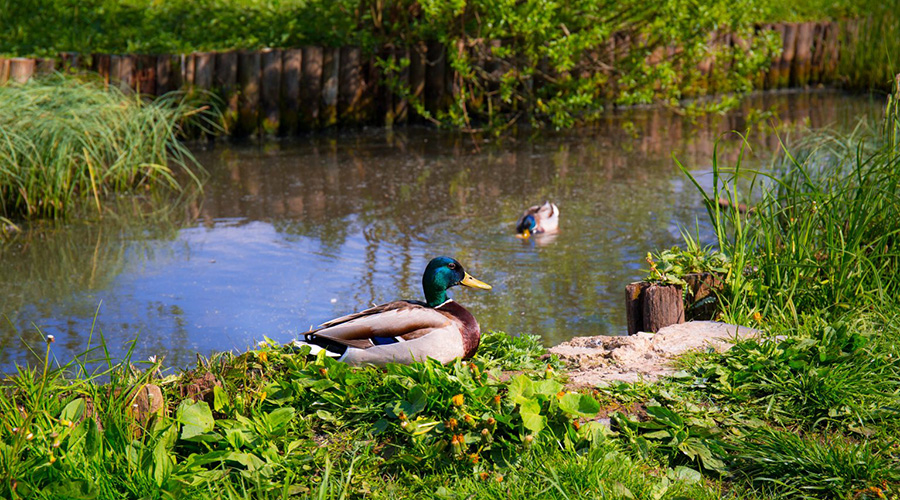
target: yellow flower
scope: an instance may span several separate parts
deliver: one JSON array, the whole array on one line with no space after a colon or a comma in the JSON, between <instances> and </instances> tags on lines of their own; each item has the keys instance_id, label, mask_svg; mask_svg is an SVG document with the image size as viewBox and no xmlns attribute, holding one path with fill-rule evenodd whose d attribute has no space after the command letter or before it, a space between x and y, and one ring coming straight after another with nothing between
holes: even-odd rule
<instances>
[{"instance_id":1,"label":"yellow flower","mask_svg":"<svg viewBox=\"0 0 900 500\"><path fill-rule=\"evenodd\" d=\"M258 359L263 363L267 363L268 361L268 353L264 351L262 351L257 353Z\"/></svg>"},{"instance_id":2,"label":"yellow flower","mask_svg":"<svg viewBox=\"0 0 900 500\"><path fill-rule=\"evenodd\" d=\"M761 314L757 311L755 312L754 312L752 316L755 322L761 322L762 318Z\"/></svg>"},{"instance_id":3,"label":"yellow flower","mask_svg":"<svg viewBox=\"0 0 900 500\"><path fill-rule=\"evenodd\" d=\"M464 403L464 398L463 394L457 394L451 398L451 402L456 406L462 406Z\"/></svg>"}]
</instances>

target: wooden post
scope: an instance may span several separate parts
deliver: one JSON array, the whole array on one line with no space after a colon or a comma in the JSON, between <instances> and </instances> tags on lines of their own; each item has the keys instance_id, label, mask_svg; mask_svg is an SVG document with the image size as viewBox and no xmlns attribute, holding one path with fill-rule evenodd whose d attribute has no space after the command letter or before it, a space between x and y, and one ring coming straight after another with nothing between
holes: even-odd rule
<instances>
[{"instance_id":1,"label":"wooden post","mask_svg":"<svg viewBox=\"0 0 900 500\"><path fill-rule=\"evenodd\" d=\"M231 132L237 123L238 113L238 104L239 94L237 90L238 58L238 53L234 51L217 53L215 55L213 87L221 99L223 104L223 124L227 132Z\"/></svg>"},{"instance_id":2,"label":"wooden post","mask_svg":"<svg viewBox=\"0 0 900 500\"><path fill-rule=\"evenodd\" d=\"M193 53L193 88L204 91L210 91L213 87L215 59L215 53Z\"/></svg>"},{"instance_id":3,"label":"wooden post","mask_svg":"<svg viewBox=\"0 0 900 500\"><path fill-rule=\"evenodd\" d=\"M663 327L684 322L684 310L681 285L658 285L652 284L645 289L642 301L643 324L645 331L656 333Z\"/></svg>"},{"instance_id":4,"label":"wooden post","mask_svg":"<svg viewBox=\"0 0 900 500\"><path fill-rule=\"evenodd\" d=\"M643 303L642 298L645 290L650 284L646 282L637 282L626 285L625 297L625 301L628 335L633 335L644 330L643 323Z\"/></svg>"},{"instance_id":5,"label":"wooden post","mask_svg":"<svg viewBox=\"0 0 900 500\"><path fill-rule=\"evenodd\" d=\"M444 103L447 97L446 80L446 68L447 64L446 47L438 41L429 41L427 44L427 62L425 74L425 106L426 110L433 114L444 108Z\"/></svg>"},{"instance_id":6,"label":"wooden post","mask_svg":"<svg viewBox=\"0 0 900 500\"><path fill-rule=\"evenodd\" d=\"M82 61L79 54L75 52L63 52L59 54L60 64L60 71L66 73L75 73L80 67Z\"/></svg>"},{"instance_id":7,"label":"wooden post","mask_svg":"<svg viewBox=\"0 0 900 500\"><path fill-rule=\"evenodd\" d=\"M325 127L336 125L338 116L337 111L338 85L340 62L340 50L336 48L325 48L323 52L322 89L322 98L320 116L320 126Z\"/></svg>"},{"instance_id":8,"label":"wooden post","mask_svg":"<svg viewBox=\"0 0 900 500\"><path fill-rule=\"evenodd\" d=\"M35 74L44 75L54 72L56 65L56 61L51 58L40 58L36 59Z\"/></svg>"},{"instance_id":9,"label":"wooden post","mask_svg":"<svg viewBox=\"0 0 900 500\"><path fill-rule=\"evenodd\" d=\"M423 104L425 92L426 58L427 46L422 42L418 42L410 47L409 52L410 61L409 74L410 96L415 104Z\"/></svg>"},{"instance_id":10,"label":"wooden post","mask_svg":"<svg viewBox=\"0 0 900 500\"><path fill-rule=\"evenodd\" d=\"M267 135L275 135L280 129L280 102L282 71L282 51L277 49L263 49L261 56L261 104L262 108L261 117L261 132Z\"/></svg>"},{"instance_id":11,"label":"wooden post","mask_svg":"<svg viewBox=\"0 0 900 500\"><path fill-rule=\"evenodd\" d=\"M682 277L687 284L686 291L686 306L685 315L688 320L714 320L717 313L719 305L717 295L723 288L723 283L720 275L705 272L703 273L694 273L688 274Z\"/></svg>"},{"instance_id":12,"label":"wooden post","mask_svg":"<svg viewBox=\"0 0 900 500\"><path fill-rule=\"evenodd\" d=\"M281 105L281 135L292 135L296 133L298 129L298 120L300 96L300 89L302 65L302 49L289 49L284 51L282 56Z\"/></svg>"},{"instance_id":13,"label":"wooden post","mask_svg":"<svg viewBox=\"0 0 900 500\"><path fill-rule=\"evenodd\" d=\"M825 48L824 43L827 24L819 22L814 24L813 31L813 37L812 50L810 64L809 84L817 84L821 82L823 57Z\"/></svg>"},{"instance_id":14,"label":"wooden post","mask_svg":"<svg viewBox=\"0 0 900 500\"><path fill-rule=\"evenodd\" d=\"M176 60L176 57L169 54L157 55L156 70L156 90L158 95L162 95L177 89L180 85L175 76L176 72L173 71Z\"/></svg>"},{"instance_id":15,"label":"wooden post","mask_svg":"<svg viewBox=\"0 0 900 500\"><path fill-rule=\"evenodd\" d=\"M156 82L157 56L153 55L138 55L136 62L137 63L134 76L134 82L135 88L138 93L155 96L157 95Z\"/></svg>"},{"instance_id":16,"label":"wooden post","mask_svg":"<svg viewBox=\"0 0 900 500\"><path fill-rule=\"evenodd\" d=\"M835 81L837 78L837 69L839 61L840 53L841 25L838 21L832 21L830 24L830 33L827 42L826 56L827 62L825 69L828 76L829 81Z\"/></svg>"},{"instance_id":17,"label":"wooden post","mask_svg":"<svg viewBox=\"0 0 900 500\"><path fill-rule=\"evenodd\" d=\"M96 54L92 54L92 61L91 70L99 74L105 85L109 86L110 78L110 62L111 58L109 54Z\"/></svg>"},{"instance_id":18,"label":"wooden post","mask_svg":"<svg viewBox=\"0 0 900 500\"><path fill-rule=\"evenodd\" d=\"M340 63L338 87L338 107L339 119L342 124L358 124L362 122L361 101L363 88L361 50L359 47L342 47L340 51Z\"/></svg>"},{"instance_id":19,"label":"wooden post","mask_svg":"<svg viewBox=\"0 0 900 500\"><path fill-rule=\"evenodd\" d=\"M323 63L324 54L322 47L304 47L302 54L302 64L300 94L300 125L305 129L311 129L317 126L319 118L319 104L321 100Z\"/></svg>"},{"instance_id":20,"label":"wooden post","mask_svg":"<svg viewBox=\"0 0 900 500\"><path fill-rule=\"evenodd\" d=\"M797 31L798 23L784 23L783 46L784 48L780 62L777 86L779 88L788 88L791 82L791 71L796 53Z\"/></svg>"},{"instance_id":21,"label":"wooden post","mask_svg":"<svg viewBox=\"0 0 900 500\"><path fill-rule=\"evenodd\" d=\"M121 57L120 64L119 75L120 87L123 92L131 92L134 87L134 75L136 63L136 56L132 55L125 55Z\"/></svg>"},{"instance_id":22,"label":"wooden post","mask_svg":"<svg viewBox=\"0 0 900 500\"><path fill-rule=\"evenodd\" d=\"M813 36L816 23L808 22L797 24L797 34L794 63L791 72L791 86L808 86L811 69L813 42Z\"/></svg>"},{"instance_id":23,"label":"wooden post","mask_svg":"<svg viewBox=\"0 0 900 500\"><path fill-rule=\"evenodd\" d=\"M0 57L0 85L6 83L8 79L9 69L9 60L5 58Z\"/></svg>"},{"instance_id":24,"label":"wooden post","mask_svg":"<svg viewBox=\"0 0 900 500\"><path fill-rule=\"evenodd\" d=\"M8 80L14 82L22 84L26 83L34 74L36 63L34 59L26 58L9 58Z\"/></svg>"},{"instance_id":25,"label":"wooden post","mask_svg":"<svg viewBox=\"0 0 900 500\"><path fill-rule=\"evenodd\" d=\"M239 94L238 111L239 115L236 130L236 135L247 135L256 134L258 130L260 95L261 55L259 51L243 51L239 54L238 73L238 82Z\"/></svg>"},{"instance_id":26,"label":"wooden post","mask_svg":"<svg viewBox=\"0 0 900 500\"><path fill-rule=\"evenodd\" d=\"M194 92L195 72L195 53L189 54L181 54L179 57L179 69L178 73L180 76L182 89L190 93Z\"/></svg>"}]
</instances>

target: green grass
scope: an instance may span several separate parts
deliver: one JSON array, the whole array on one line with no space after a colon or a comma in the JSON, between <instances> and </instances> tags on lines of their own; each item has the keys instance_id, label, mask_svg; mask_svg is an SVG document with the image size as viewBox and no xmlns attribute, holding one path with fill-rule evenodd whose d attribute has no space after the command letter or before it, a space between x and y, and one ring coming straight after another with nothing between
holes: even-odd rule
<instances>
[{"instance_id":1,"label":"green grass","mask_svg":"<svg viewBox=\"0 0 900 500\"><path fill-rule=\"evenodd\" d=\"M37 218L64 218L74 210L89 207L96 214L102 214L107 201L113 194L146 192L160 187L176 192L182 191L184 182L199 184L198 175L202 170L178 138L187 119L198 112L178 95L169 95L147 103L137 96L124 94L113 86L105 90L100 83L58 75L52 75L23 85L9 84L0 86L0 217L8 219Z\"/></svg>"}]
</instances>

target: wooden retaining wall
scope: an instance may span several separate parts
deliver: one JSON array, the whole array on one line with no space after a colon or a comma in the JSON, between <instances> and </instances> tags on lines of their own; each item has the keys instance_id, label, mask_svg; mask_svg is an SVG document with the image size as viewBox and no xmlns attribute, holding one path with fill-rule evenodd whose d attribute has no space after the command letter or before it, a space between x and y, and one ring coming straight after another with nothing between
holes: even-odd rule
<instances>
[{"instance_id":1,"label":"wooden retaining wall","mask_svg":"<svg viewBox=\"0 0 900 500\"><path fill-rule=\"evenodd\" d=\"M34 74L85 69L97 72L106 84L149 95L161 95L179 89L205 96L219 104L230 132L239 136L262 135L290 135L303 131L342 125L373 124L391 126L419 119L407 100L391 91L375 63L375 56L366 56L359 47L301 47L303 48L159 55L81 54L63 53L54 59L0 58L0 84L8 81L25 82ZM782 41L782 52L756 80L756 88L771 89L833 83L840 79L836 73L842 33L851 33L859 26L855 20L839 22L814 22L759 25L757 32L769 30L778 33ZM396 76L409 83L413 96L421 101L427 111L434 112L447 106L458 86L456 78L448 64L447 47L435 42L422 42L409 47L384 47L378 56L398 61L407 57L411 63ZM631 43L641 43L622 33L616 33L605 47L585 53L584 61L602 58L615 60L625 57ZM712 33L709 43L746 47L747 42L731 35ZM497 61L488 57L482 60L484 74L496 73L501 70ZM710 58L700 62L700 69L710 76L714 65L731 63ZM651 61L678 53L678 48L659 49L650 56ZM711 77L701 87L713 93L719 84ZM481 48L483 56L501 41L494 41Z\"/></svg>"}]
</instances>

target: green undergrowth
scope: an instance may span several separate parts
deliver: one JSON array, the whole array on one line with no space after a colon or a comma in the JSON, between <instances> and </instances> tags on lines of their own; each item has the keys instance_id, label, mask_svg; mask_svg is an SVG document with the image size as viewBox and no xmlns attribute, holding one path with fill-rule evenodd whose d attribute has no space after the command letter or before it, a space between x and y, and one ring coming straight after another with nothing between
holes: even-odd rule
<instances>
[{"instance_id":1,"label":"green undergrowth","mask_svg":"<svg viewBox=\"0 0 900 500\"><path fill-rule=\"evenodd\" d=\"M213 123L209 110L198 110L180 94L171 94L148 102L138 96L125 94L114 87L104 88L101 82L56 74L32 80L25 85L13 84L0 85L0 219L15 220L30 218L65 218L76 212L102 214L111 206L110 199L121 193L144 194L160 190L181 193L187 184L199 186L202 169L179 138L188 124L203 126Z\"/></svg>"},{"instance_id":2,"label":"green undergrowth","mask_svg":"<svg viewBox=\"0 0 900 500\"><path fill-rule=\"evenodd\" d=\"M900 146L896 135L898 91L890 98L882 127L861 128L847 137L826 133L786 146L771 170L748 172L738 163L729 170L712 161L712 191L707 191L685 170L703 196L716 242L703 248L695 237L685 237L686 250L673 249L650 257L651 273L658 281L676 283L669 275L686 269L715 273L721 281L713 297L720 319L761 329L760 336L739 341L725 354L694 354L680 361L681 370L669 390L718 409L712 419L740 439L720 439L730 477L764 497L805 498L897 498L900 481L900 334L900 188ZM751 206L746 210L734 210L741 202ZM749 193L735 187L749 184Z\"/></svg>"},{"instance_id":3,"label":"green undergrowth","mask_svg":"<svg viewBox=\"0 0 900 500\"><path fill-rule=\"evenodd\" d=\"M640 456L597 419L613 400L608 394L567 390L558 359L546 356L536 337L514 337L499 333L487 335L476 358L445 366L432 362L356 369L322 356L313 359L300 350L268 342L255 350L238 355L223 353L200 361L195 369L165 376L160 362L144 363L141 371L128 359L114 364L98 346L64 366L50 370L52 339L48 342L44 366L23 369L3 381L0 393L0 491L5 498L210 498L214 497L419 498L491 498L497 495L562 498L603 491L611 498L718 498L719 486L707 484L687 454L669 464L665 454ZM658 405L650 407L665 419L674 418ZM99 355L101 367L89 374L90 367ZM619 413L617 419L638 418Z\"/></svg>"}]
</instances>

